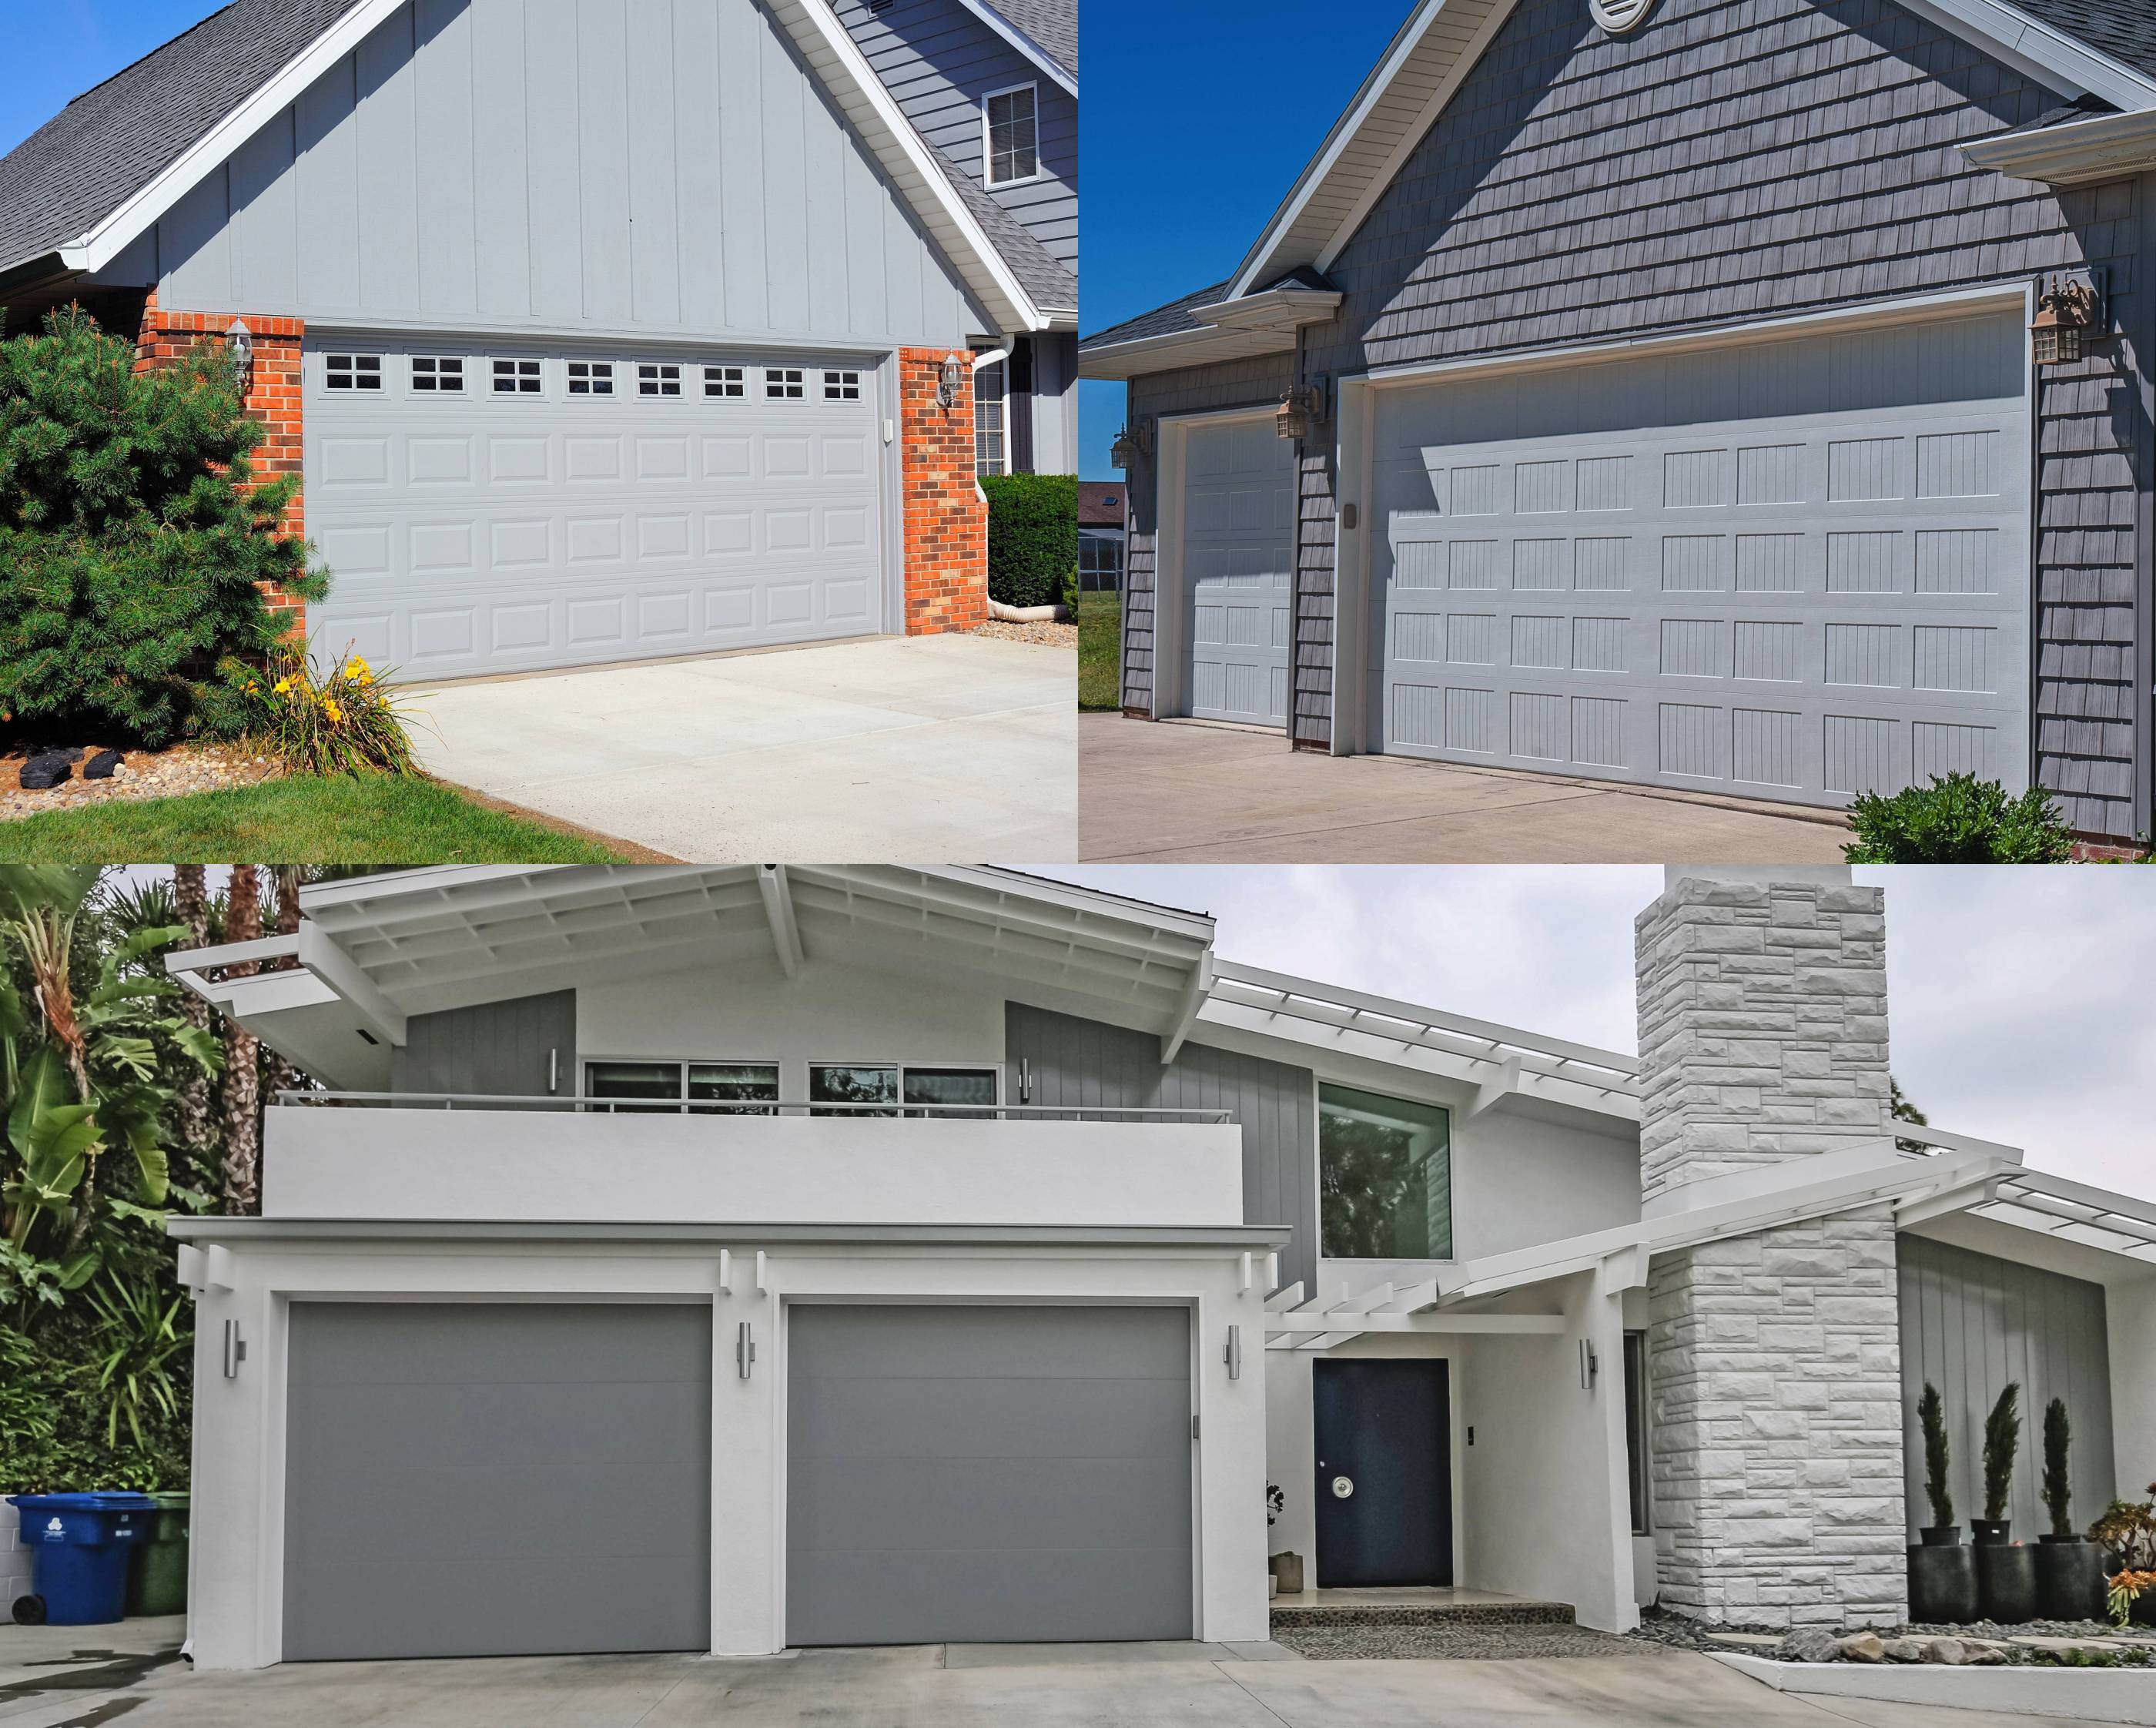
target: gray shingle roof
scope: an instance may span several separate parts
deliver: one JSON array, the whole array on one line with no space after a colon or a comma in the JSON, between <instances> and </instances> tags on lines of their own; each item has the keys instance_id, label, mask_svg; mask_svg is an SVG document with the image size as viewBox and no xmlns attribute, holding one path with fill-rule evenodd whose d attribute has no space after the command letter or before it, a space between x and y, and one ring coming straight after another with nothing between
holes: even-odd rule
<instances>
[{"instance_id":1,"label":"gray shingle roof","mask_svg":"<svg viewBox=\"0 0 2156 1728\"><path fill-rule=\"evenodd\" d=\"M36 257L82 237L156 177L357 3L359 0L239 0L81 96L0 161L0 269Z\"/></svg>"},{"instance_id":2,"label":"gray shingle roof","mask_svg":"<svg viewBox=\"0 0 2156 1728\"><path fill-rule=\"evenodd\" d=\"M2156 77L2156 0L2012 0L2016 9L2106 54L2134 70Z\"/></svg>"},{"instance_id":3,"label":"gray shingle roof","mask_svg":"<svg viewBox=\"0 0 2156 1728\"><path fill-rule=\"evenodd\" d=\"M1024 225L979 186L954 159L932 145L931 148L946 177L1035 305L1042 309L1075 314L1079 306L1077 278L1046 250Z\"/></svg>"},{"instance_id":4,"label":"gray shingle roof","mask_svg":"<svg viewBox=\"0 0 2156 1728\"><path fill-rule=\"evenodd\" d=\"M1075 80L1079 73L1079 28L1076 0L983 0L986 3L1049 54Z\"/></svg>"},{"instance_id":5,"label":"gray shingle roof","mask_svg":"<svg viewBox=\"0 0 2156 1728\"><path fill-rule=\"evenodd\" d=\"M1192 309L1224 300L1233 280L1229 279L1199 290L1081 339L1081 350L1202 328Z\"/></svg>"}]
</instances>

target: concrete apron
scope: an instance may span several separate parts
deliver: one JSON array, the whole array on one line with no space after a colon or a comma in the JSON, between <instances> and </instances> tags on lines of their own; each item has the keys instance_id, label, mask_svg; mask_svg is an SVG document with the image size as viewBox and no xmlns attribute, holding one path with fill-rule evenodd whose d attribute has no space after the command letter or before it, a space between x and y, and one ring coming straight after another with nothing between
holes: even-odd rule
<instances>
[{"instance_id":1,"label":"concrete apron","mask_svg":"<svg viewBox=\"0 0 2156 1728\"><path fill-rule=\"evenodd\" d=\"M1829 1708L1768 1689L1702 1655L1665 1649L1604 1661L1312 1661L1255 1659L1265 1646L968 1646L818 1651L757 1660L643 1656L283 1665L264 1670L199 1674L172 1664L108 1692L0 1692L0 1721L15 1728L684 1728L722 1720L732 1728L806 1728L808 1724L886 1728L1568 1728L1586 1720L1610 1728L1846 1728L1852 1720L1875 1728L2042 1728L2033 1720L1888 1704ZM0 1664L7 1662L8 1628L0 1628Z\"/></svg>"},{"instance_id":2,"label":"concrete apron","mask_svg":"<svg viewBox=\"0 0 2156 1728\"><path fill-rule=\"evenodd\" d=\"M1733 1653L1714 1653L1710 1658L1783 1693L1836 1700L1869 1700L2020 1717L2052 1715L2119 1725L2156 1725L2156 1674L2147 1669L2100 1670L2050 1668L1847 1663L1792 1664Z\"/></svg>"}]
</instances>

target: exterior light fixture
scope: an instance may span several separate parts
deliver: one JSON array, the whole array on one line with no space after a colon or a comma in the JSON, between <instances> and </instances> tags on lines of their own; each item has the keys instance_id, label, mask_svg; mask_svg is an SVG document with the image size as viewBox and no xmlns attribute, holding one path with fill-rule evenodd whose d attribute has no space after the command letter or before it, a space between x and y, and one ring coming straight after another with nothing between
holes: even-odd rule
<instances>
[{"instance_id":1,"label":"exterior light fixture","mask_svg":"<svg viewBox=\"0 0 2156 1728\"><path fill-rule=\"evenodd\" d=\"M255 360L255 344L251 332L243 321L234 320L226 333L226 341L236 383L243 397L251 392Z\"/></svg>"},{"instance_id":2,"label":"exterior light fixture","mask_svg":"<svg viewBox=\"0 0 2156 1728\"><path fill-rule=\"evenodd\" d=\"M2066 364L2081 361L2097 326L2101 291L2091 280L2055 275L2039 280L2038 309L2030 326L2033 362L2039 367Z\"/></svg>"},{"instance_id":3,"label":"exterior light fixture","mask_svg":"<svg viewBox=\"0 0 2156 1728\"><path fill-rule=\"evenodd\" d=\"M945 356L941 366L937 387L937 400L939 407L947 411L957 404L964 373L964 366L960 356L953 352Z\"/></svg>"},{"instance_id":4,"label":"exterior light fixture","mask_svg":"<svg viewBox=\"0 0 2156 1728\"><path fill-rule=\"evenodd\" d=\"M1152 445L1152 420L1151 416L1140 416L1117 435L1111 452L1111 466L1127 472L1151 455Z\"/></svg>"},{"instance_id":5,"label":"exterior light fixture","mask_svg":"<svg viewBox=\"0 0 2156 1728\"><path fill-rule=\"evenodd\" d=\"M1284 439L1302 440L1309 436L1315 424L1325 418L1327 397L1325 381L1322 378L1307 385L1291 389L1283 397L1274 419L1277 435Z\"/></svg>"}]
</instances>

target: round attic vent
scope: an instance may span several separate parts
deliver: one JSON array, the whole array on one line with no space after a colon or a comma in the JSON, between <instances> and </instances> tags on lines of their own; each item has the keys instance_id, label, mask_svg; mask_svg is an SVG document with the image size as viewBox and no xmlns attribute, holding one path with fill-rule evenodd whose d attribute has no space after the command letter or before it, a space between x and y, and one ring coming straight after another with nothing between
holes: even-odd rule
<instances>
[{"instance_id":1,"label":"round attic vent","mask_svg":"<svg viewBox=\"0 0 2156 1728\"><path fill-rule=\"evenodd\" d=\"M1616 35L1628 32L1640 23L1651 5L1653 0L1589 0L1590 11L1595 22L1607 34Z\"/></svg>"}]
</instances>

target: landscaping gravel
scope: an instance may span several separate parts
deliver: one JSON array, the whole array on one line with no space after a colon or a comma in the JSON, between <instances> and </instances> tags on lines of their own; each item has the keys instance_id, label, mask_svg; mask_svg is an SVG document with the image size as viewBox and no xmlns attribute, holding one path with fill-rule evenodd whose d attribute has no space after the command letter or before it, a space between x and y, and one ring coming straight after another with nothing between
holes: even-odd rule
<instances>
[{"instance_id":1,"label":"landscaping gravel","mask_svg":"<svg viewBox=\"0 0 2156 1728\"><path fill-rule=\"evenodd\" d=\"M162 751L110 751L70 747L79 764L66 780L48 790L23 789L20 779L29 758L19 750L0 756L0 820L120 800L153 799L248 784L276 777L282 771L274 759L230 744L182 745ZM85 779L82 770L89 763L116 753L119 759L108 777ZM53 753L42 748L35 755Z\"/></svg>"},{"instance_id":2,"label":"landscaping gravel","mask_svg":"<svg viewBox=\"0 0 2156 1728\"><path fill-rule=\"evenodd\" d=\"M1077 624L1050 621L1024 622L991 621L977 627L971 634L984 637L1075 650L1078 640Z\"/></svg>"},{"instance_id":3,"label":"landscaping gravel","mask_svg":"<svg viewBox=\"0 0 2156 1728\"><path fill-rule=\"evenodd\" d=\"M1308 1659L1324 1660L1432 1659L1473 1660L1543 1659L1555 1658L1656 1658L1660 1653L1635 1640L1565 1624L1405 1624L1359 1626L1305 1626L1276 1623L1271 1638Z\"/></svg>"},{"instance_id":4,"label":"landscaping gravel","mask_svg":"<svg viewBox=\"0 0 2156 1728\"><path fill-rule=\"evenodd\" d=\"M2126 1640L2137 1648L2156 1648L2156 1643L2137 1628L2125 1633L2105 1622L2037 1621L2012 1625L1983 1621L1965 1625L1912 1624L1872 1628L1884 1639L1951 1639L1998 1645L2007 1665L2026 1665L2043 1659L2036 1648L2011 1640L2039 1638L2068 1641ZM1644 1612L1640 1627L1625 1636L1635 1641L1710 1653L1743 1654L1783 1661L1806 1659L1799 1650L1785 1643L1786 1630L1754 1623L1735 1623L1707 1626L1688 1617L1650 1608ZM1733 1643L1717 1634L1753 1634L1772 1642Z\"/></svg>"}]
</instances>

